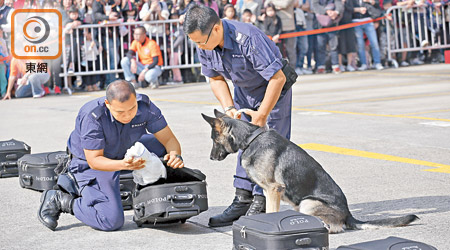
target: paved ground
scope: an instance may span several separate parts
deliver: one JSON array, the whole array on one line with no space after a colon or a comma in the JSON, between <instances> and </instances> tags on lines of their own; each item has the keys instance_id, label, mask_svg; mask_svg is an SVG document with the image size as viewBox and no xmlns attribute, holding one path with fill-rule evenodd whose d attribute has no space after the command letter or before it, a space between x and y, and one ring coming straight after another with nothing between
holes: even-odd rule
<instances>
[{"instance_id":1,"label":"paved ground","mask_svg":"<svg viewBox=\"0 0 450 250\"><path fill-rule=\"evenodd\" d=\"M394 236L413 239L431 244L440 249L450 249L448 230L450 223L450 65L441 64L347 74L302 76L294 87L292 130L292 141L302 146L326 169L345 192L352 212L358 218L364 220L415 213L422 219L408 227L374 230L352 231L330 236L330 247L335 248L341 245ZM62 214L57 231L52 232L41 225L36 216L40 193L20 188L17 178L0 179L0 249L223 249L232 249L232 227L213 229L207 227L208 217L222 211L233 199L232 179L235 163L235 155L229 156L224 162L211 162L208 157L211 146L209 126L201 117L200 113L213 115L213 108L220 108L207 83L178 86L165 86L155 90L143 89L138 92L147 93L162 110L183 147L183 156L188 167L201 169L207 176L210 209L182 225L156 228L139 228L131 221L132 212L127 210L125 226L120 231L107 233L94 230L80 223L73 216ZM52 96L39 99L29 99L5 101L0 101L0 141L14 138L31 144L33 153L64 150L67 137L73 128L76 115L82 104L105 93L98 92L91 94L78 94L71 96ZM289 205L283 205L281 209L289 209Z\"/></svg>"}]
</instances>

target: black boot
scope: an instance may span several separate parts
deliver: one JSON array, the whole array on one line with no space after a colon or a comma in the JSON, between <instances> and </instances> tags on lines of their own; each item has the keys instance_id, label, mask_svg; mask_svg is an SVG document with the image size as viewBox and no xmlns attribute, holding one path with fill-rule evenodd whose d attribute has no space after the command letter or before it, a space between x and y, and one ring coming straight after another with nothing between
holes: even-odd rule
<instances>
[{"instance_id":1,"label":"black boot","mask_svg":"<svg viewBox=\"0 0 450 250\"><path fill-rule=\"evenodd\" d=\"M246 216L254 215L264 213L266 212L266 199L264 196L256 195L255 195L252 203L246 214Z\"/></svg>"},{"instance_id":2,"label":"black boot","mask_svg":"<svg viewBox=\"0 0 450 250\"><path fill-rule=\"evenodd\" d=\"M250 206L252 202L252 193L253 192L241 189L236 189L236 195L232 203L222 214L216 215L210 218L208 225L211 227L220 227L232 225L233 221L237 220L241 216L245 215Z\"/></svg>"},{"instance_id":3,"label":"black boot","mask_svg":"<svg viewBox=\"0 0 450 250\"><path fill-rule=\"evenodd\" d=\"M59 190L47 190L42 194L41 199L41 204L38 213L38 217L41 223L43 223L45 226L54 231L57 226L57 221L61 212L69 213L73 215L72 207L74 198L69 194L63 192Z\"/></svg>"}]
</instances>

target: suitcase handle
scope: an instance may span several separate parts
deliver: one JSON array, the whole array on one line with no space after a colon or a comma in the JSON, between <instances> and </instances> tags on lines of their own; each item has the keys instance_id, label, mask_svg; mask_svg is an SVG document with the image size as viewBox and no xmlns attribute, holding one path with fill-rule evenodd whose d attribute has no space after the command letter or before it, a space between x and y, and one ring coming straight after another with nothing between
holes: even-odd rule
<instances>
[{"instance_id":1,"label":"suitcase handle","mask_svg":"<svg viewBox=\"0 0 450 250\"><path fill-rule=\"evenodd\" d=\"M302 239L297 239L295 242L296 245L301 246L308 245L312 243L312 240L309 238L300 238Z\"/></svg>"},{"instance_id":2,"label":"suitcase handle","mask_svg":"<svg viewBox=\"0 0 450 250\"><path fill-rule=\"evenodd\" d=\"M184 194L182 195L169 195L168 197L171 202L172 206L176 207L177 208L188 208L193 206L195 202L196 196L197 195L191 194ZM187 200L191 200L191 201L187 203L175 202L176 201L184 201Z\"/></svg>"},{"instance_id":3,"label":"suitcase handle","mask_svg":"<svg viewBox=\"0 0 450 250\"><path fill-rule=\"evenodd\" d=\"M17 160L18 156L17 158L17 154L9 154L4 157L8 160Z\"/></svg>"},{"instance_id":4,"label":"suitcase handle","mask_svg":"<svg viewBox=\"0 0 450 250\"><path fill-rule=\"evenodd\" d=\"M145 206L143 205L138 205L140 206L135 206L134 211L137 218L143 218L145 214Z\"/></svg>"},{"instance_id":5,"label":"suitcase handle","mask_svg":"<svg viewBox=\"0 0 450 250\"><path fill-rule=\"evenodd\" d=\"M23 174L22 177L22 181L25 186L32 186L32 184L33 180L31 175L27 175Z\"/></svg>"},{"instance_id":6,"label":"suitcase handle","mask_svg":"<svg viewBox=\"0 0 450 250\"><path fill-rule=\"evenodd\" d=\"M131 199L132 195L133 194L129 191L123 191L121 192L120 193L122 202L123 201L127 201Z\"/></svg>"},{"instance_id":7,"label":"suitcase handle","mask_svg":"<svg viewBox=\"0 0 450 250\"><path fill-rule=\"evenodd\" d=\"M253 247L248 245L243 244L239 244L237 249L235 250L257 250Z\"/></svg>"},{"instance_id":8,"label":"suitcase handle","mask_svg":"<svg viewBox=\"0 0 450 250\"><path fill-rule=\"evenodd\" d=\"M7 166L5 167L9 166L13 166L17 165L17 161L5 161L7 162L2 162L1 161L0 166Z\"/></svg>"}]
</instances>

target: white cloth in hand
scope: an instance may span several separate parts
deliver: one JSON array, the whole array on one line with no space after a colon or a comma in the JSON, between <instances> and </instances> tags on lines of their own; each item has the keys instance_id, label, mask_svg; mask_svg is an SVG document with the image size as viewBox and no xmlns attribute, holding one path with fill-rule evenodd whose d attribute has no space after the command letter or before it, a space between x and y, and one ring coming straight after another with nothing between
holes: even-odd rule
<instances>
[{"instance_id":1,"label":"white cloth in hand","mask_svg":"<svg viewBox=\"0 0 450 250\"><path fill-rule=\"evenodd\" d=\"M145 167L141 169L133 171L133 178L134 182L140 185L147 185L155 182L161 178L167 178L167 173L165 168L163 164L159 158L153 153L148 151L146 147L140 142L136 142L135 145L128 149L125 155L125 158L132 158L130 157L138 158L142 158L145 162Z\"/></svg>"}]
</instances>

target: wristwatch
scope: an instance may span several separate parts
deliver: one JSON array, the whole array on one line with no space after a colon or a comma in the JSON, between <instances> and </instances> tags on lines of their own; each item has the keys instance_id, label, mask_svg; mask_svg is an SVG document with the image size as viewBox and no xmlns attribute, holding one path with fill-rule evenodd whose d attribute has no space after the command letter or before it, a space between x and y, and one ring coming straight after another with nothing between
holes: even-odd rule
<instances>
[{"instance_id":1,"label":"wristwatch","mask_svg":"<svg viewBox=\"0 0 450 250\"><path fill-rule=\"evenodd\" d=\"M233 109L236 109L234 105L232 106L231 106L224 108L224 111L225 113Z\"/></svg>"}]
</instances>

